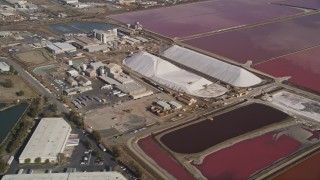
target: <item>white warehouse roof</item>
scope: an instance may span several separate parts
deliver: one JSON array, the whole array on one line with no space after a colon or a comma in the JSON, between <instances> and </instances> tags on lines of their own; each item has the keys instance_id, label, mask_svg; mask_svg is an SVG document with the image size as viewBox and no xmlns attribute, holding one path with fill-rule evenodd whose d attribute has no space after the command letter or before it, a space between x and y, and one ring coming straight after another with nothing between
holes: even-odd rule
<instances>
[{"instance_id":1,"label":"white warehouse roof","mask_svg":"<svg viewBox=\"0 0 320 180\"><path fill-rule=\"evenodd\" d=\"M71 44L67 43L55 42L57 43L54 43L50 45L47 46L47 48L48 48L52 51L57 54L62 53L66 51L76 51L76 47L72 46Z\"/></svg>"},{"instance_id":2,"label":"white warehouse roof","mask_svg":"<svg viewBox=\"0 0 320 180\"><path fill-rule=\"evenodd\" d=\"M69 124L62 118L42 118L35 131L32 135L28 143L21 154L19 158L19 163L24 163L24 160L28 158L33 159L40 157L42 161L49 159L56 158L58 154L63 152L68 138L71 132L71 128Z\"/></svg>"},{"instance_id":3,"label":"white warehouse roof","mask_svg":"<svg viewBox=\"0 0 320 180\"><path fill-rule=\"evenodd\" d=\"M130 68L136 71L145 76L150 78L159 83L178 91L182 91L195 96L206 97L214 97L219 96L225 93L227 89L219 85L215 84L212 92L208 92L206 86L213 85L213 83L195 74L186 71L176 66L171 63L149 53L141 51L132 55L132 56L124 60L123 63Z\"/></svg>"},{"instance_id":4,"label":"white warehouse roof","mask_svg":"<svg viewBox=\"0 0 320 180\"><path fill-rule=\"evenodd\" d=\"M188 67L204 73L214 78L222 81L234 86L239 87L249 87L261 83L261 79L252 73L240 67L233 65L227 63L219 60L199 53L179 46L174 45L164 51L163 54L164 57L171 59L176 62L180 63Z\"/></svg>"},{"instance_id":5,"label":"white warehouse roof","mask_svg":"<svg viewBox=\"0 0 320 180\"><path fill-rule=\"evenodd\" d=\"M10 71L10 67L7 63L3 62L0 62L0 71L6 72L4 71Z\"/></svg>"},{"instance_id":6,"label":"white warehouse roof","mask_svg":"<svg viewBox=\"0 0 320 180\"><path fill-rule=\"evenodd\" d=\"M1 179L4 180L126 180L126 179L123 175L118 172L73 172L71 173L56 173L36 174L18 174L6 175Z\"/></svg>"}]
</instances>

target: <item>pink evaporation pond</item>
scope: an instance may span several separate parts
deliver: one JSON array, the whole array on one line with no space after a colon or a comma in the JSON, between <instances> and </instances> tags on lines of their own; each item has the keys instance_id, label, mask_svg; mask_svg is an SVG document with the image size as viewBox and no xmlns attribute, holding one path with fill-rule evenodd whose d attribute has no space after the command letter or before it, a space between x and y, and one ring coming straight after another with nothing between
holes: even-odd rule
<instances>
[{"instance_id":1,"label":"pink evaporation pond","mask_svg":"<svg viewBox=\"0 0 320 180\"><path fill-rule=\"evenodd\" d=\"M206 156L202 164L193 164L196 168L200 170L203 175L209 179L244 179L248 177L254 173L270 165L281 159L286 157L298 150L301 145L298 141L288 136L284 135L275 141L273 137L276 133L270 133L251 139L246 140Z\"/></svg>"},{"instance_id":2,"label":"pink evaporation pond","mask_svg":"<svg viewBox=\"0 0 320 180\"><path fill-rule=\"evenodd\" d=\"M250 24L272 19L283 17L304 12L301 10L288 7L270 4L266 2L260 2L249 0L217 0L215 1L210 1L193 3L156 9L153 9L135 12L108 16L124 23L131 23L140 22L144 27L144 28L168 37L182 37L187 36L234 27L242 25Z\"/></svg>"},{"instance_id":3,"label":"pink evaporation pond","mask_svg":"<svg viewBox=\"0 0 320 180\"><path fill-rule=\"evenodd\" d=\"M281 1L277 3L287 5L293 6L305 8L316 9L320 9L320 1L318 0L284 0L286 1Z\"/></svg>"},{"instance_id":4,"label":"pink evaporation pond","mask_svg":"<svg viewBox=\"0 0 320 180\"><path fill-rule=\"evenodd\" d=\"M300 52L286 56L266 62L253 66L256 69L276 77L291 76L289 81L298 85L320 92L320 85L319 81L320 75L320 47L312 48L312 49Z\"/></svg>"},{"instance_id":5,"label":"pink evaporation pond","mask_svg":"<svg viewBox=\"0 0 320 180\"><path fill-rule=\"evenodd\" d=\"M152 159L162 168L172 175L173 176L178 179L188 180L192 180L194 179L192 175L181 166L177 161L170 157L170 155L155 142L151 136L142 139L138 141L138 144L141 149Z\"/></svg>"},{"instance_id":6,"label":"pink evaporation pond","mask_svg":"<svg viewBox=\"0 0 320 180\"><path fill-rule=\"evenodd\" d=\"M218 55L223 56L240 63L244 63L248 60L250 60L255 64L263 62L267 60L291 53L320 43L320 38L319 34L320 30L320 14L314 14L301 17L259 26L245 29L237 30L219 34L197 38L185 41L183 42L185 43Z\"/></svg>"}]
</instances>

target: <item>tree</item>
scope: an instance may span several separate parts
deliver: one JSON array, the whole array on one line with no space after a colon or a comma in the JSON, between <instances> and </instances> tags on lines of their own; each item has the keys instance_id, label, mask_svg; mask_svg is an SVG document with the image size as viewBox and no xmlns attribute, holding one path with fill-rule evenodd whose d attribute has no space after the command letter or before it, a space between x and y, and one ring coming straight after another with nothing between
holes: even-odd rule
<instances>
[{"instance_id":1,"label":"tree","mask_svg":"<svg viewBox=\"0 0 320 180\"><path fill-rule=\"evenodd\" d=\"M73 123L79 127L83 127L83 117L79 116L75 111L70 111L69 115L68 116L69 120L73 122Z\"/></svg>"},{"instance_id":2,"label":"tree","mask_svg":"<svg viewBox=\"0 0 320 180\"><path fill-rule=\"evenodd\" d=\"M30 160L32 159L28 158L23 161L26 163L30 163L32 161Z\"/></svg>"},{"instance_id":3,"label":"tree","mask_svg":"<svg viewBox=\"0 0 320 180\"><path fill-rule=\"evenodd\" d=\"M34 160L35 162L36 163L41 163L41 159L42 158L38 157Z\"/></svg>"},{"instance_id":4,"label":"tree","mask_svg":"<svg viewBox=\"0 0 320 180\"><path fill-rule=\"evenodd\" d=\"M53 112L57 112L58 110L57 105L53 104L52 103L49 107L49 109Z\"/></svg>"},{"instance_id":5,"label":"tree","mask_svg":"<svg viewBox=\"0 0 320 180\"><path fill-rule=\"evenodd\" d=\"M3 83L2 83L5 88L9 88L13 87L13 83L11 79L5 79Z\"/></svg>"},{"instance_id":6,"label":"tree","mask_svg":"<svg viewBox=\"0 0 320 180\"><path fill-rule=\"evenodd\" d=\"M93 146L91 142L87 140L85 142L85 147L86 145L87 149L92 150L93 148Z\"/></svg>"},{"instance_id":7,"label":"tree","mask_svg":"<svg viewBox=\"0 0 320 180\"><path fill-rule=\"evenodd\" d=\"M93 138L97 141L100 141L101 140L101 136L100 135L97 131L93 131L92 134Z\"/></svg>"},{"instance_id":8,"label":"tree","mask_svg":"<svg viewBox=\"0 0 320 180\"><path fill-rule=\"evenodd\" d=\"M31 106L27 114L29 114L27 115L33 118L37 116L39 112L39 103L38 103L35 101Z\"/></svg>"},{"instance_id":9,"label":"tree","mask_svg":"<svg viewBox=\"0 0 320 180\"><path fill-rule=\"evenodd\" d=\"M98 150L97 152L96 150L95 155L98 159L102 159L102 156L100 152Z\"/></svg>"},{"instance_id":10,"label":"tree","mask_svg":"<svg viewBox=\"0 0 320 180\"><path fill-rule=\"evenodd\" d=\"M54 117L55 115L55 113L50 111L47 111L43 113L43 117Z\"/></svg>"},{"instance_id":11,"label":"tree","mask_svg":"<svg viewBox=\"0 0 320 180\"><path fill-rule=\"evenodd\" d=\"M3 157L0 157L0 173L4 173L7 167L7 166L6 162L1 158Z\"/></svg>"},{"instance_id":12,"label":"tree","mask_svg":"<svg viewBox=\"0 0 320 180\"><path fill-rule=\"evenodd\" d=\"M60 164L62 164L66 162L67 160L66 156L64 155L66 154L60 153L58 155L58 160Z\"/></svg>"},{"instance_id":13,"label":"tree","mask_svg":"<svg viewBox=\"0 0 320 180\"><path fill-rule=\"evenodd\" d=\"M47 158L45 161L46 164L49 164L50 162L49 158L48 160Z\"/></svg>"},{"instance_id":14,"label":"tree","mask_svg":"<svg viewBox=\"0 0 320 180\"><path fill-rule=\"evenodd\" d=\"M117 158L121 156L121 153L118 147L114 146L112 148L112 152L115 158L116 157Z\"/></svg>"},{"instance_id":15,"label":"tree","mask_svg":"<svg viewBox=\"0 0 320 180\"><path fill-rule=\"evenodd\" d=\"M16 141L13 141L11 145L9 145L8 150L9 153L12 153L13 152L19 147L20 143L18 140L14 140Z\"/></svg>"},{"instance_id":16,"label":"tree","mask_svg":"<svg viewBox=\"0 0 320 180\"><path fill-rule=\"evenodd\" d=\"M15 93L17 94L15 95L19 96L23 96L24 95L24 91L22 90L19 91Z\"/></svg>"}]
</instances>

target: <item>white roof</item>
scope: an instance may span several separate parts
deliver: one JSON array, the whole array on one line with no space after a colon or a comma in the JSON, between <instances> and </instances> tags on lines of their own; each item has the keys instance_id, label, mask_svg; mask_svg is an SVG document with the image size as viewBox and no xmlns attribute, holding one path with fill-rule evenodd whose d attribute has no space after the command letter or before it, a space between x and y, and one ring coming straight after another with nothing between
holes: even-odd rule
<instances>
[{"instance_id":1,"label":"white roof","mask_svg":"<svg viewBox=\"0 0 320 180\"><path fill-rule=\"evenodd\" d=\"M180 107L183 106L175 101L170 101L169 104L176 107Z\"/></svg>"},{"instance_id":2,"label":"white roof","mask_svg":"<svg viewBox=\"0 0 320 180\"><path fill-rule=\"evenodd\" d=\"M34 158L40 157L42 158L57 157L58 154L64 151L66 141L71 131L70 125L62 118L42 118L40 122L25 148L19 158L19 159Z\"/></svg>"},{"instance_id":3,"label":"white roof","mask_svg":"<svg viewBox=\"0 0 320 180\"><path fill-rule=\"evenodd\" d=\"M72 50L76 50L76 47L72 46L71 44L67 43L56 42L56 43L51 44L53 45L48 45L47 47L55 51L65 51Z\"/></svg>"},{"instance_id":4,"label":"white roof","mask_svg":"<svg viewBox=\"0 0 320 180\"><path fill-rule=\"evenodd\" d=\"M100 67L105 66L107 65L105 64L100 61L92 63L89 64L94 68L92 69L96 70Z\"/></svg>"},{"instance_id":5,"label":"white roof","mask_svg":"<svg viewBox=\"0 0 320 180\"><path fill-rule=\"evenodd\" d=\"M18 174L6 175L1 179L4 180L53 180L125 180L126 178L121 174L117 172L75 172L71 173L56 173L36 174Z\"/></svg>"},{"instance_id":6,"label":"white roof","mask_svg":"<svg viewBox=\"0 0 320 180\"><path fill-rule=\"evenodd\" d=\"M6 63L4 62L0 62L0 70L5 71L6 71L10 70L10 66Z\"/></svg>"},{"instance_id":7,"label":"white roof","mask_svg":"<svg viewBox=\"0 0 320 180\"><path fill-rule=\"evenodd\" d=\"M261 83L261 79L252 73L240 67L233 65L227 63L219 60L199 53L179 46L174 45L164 51L163 54L164 57L171 59L176 62L180 63L188 67L204 73L214 78L222 81L234 86L239 87L249 87Z\"/></svg>"},{"instance_id":8,"label":"white roof","mask_svg":"<svg viewBox=\"0 0 320 180\"><path fill-rule=\"evenodd\" d=\"M216 93L211 93L204 92L205 86L213 84L212 82L197 75L186 71L174 65L169 62L162 59L146 52L139 52L128 58L123 61L124 64L135 71L136 71L143 75L152 79L157 82L175 90L185 92L192 95L203 97L215 97L223 94L227 91L224 87L217 85L220 90L218 94Z\"/></svg>"},{"instance_id":9,"label":"white roof","mask_svg":"<svg viewBox=\"0 0 320 180\"><path fill-rule=\"evenodd\" d=\"M167 103L163 101L158 101L157 104L165 108L170 108L171 106Z\"/></svg>"},{"instance_id":10,"label":"white roof","mask_svg":"<svg viewBox=\"0 0 320 180\"><path fill-rule=\"evenodd\" d=\"M72 44L66 43L57 42L52 44L54 45L61 49L72 49L77 48L71 45Z\"/></svg>"}]
</instances>

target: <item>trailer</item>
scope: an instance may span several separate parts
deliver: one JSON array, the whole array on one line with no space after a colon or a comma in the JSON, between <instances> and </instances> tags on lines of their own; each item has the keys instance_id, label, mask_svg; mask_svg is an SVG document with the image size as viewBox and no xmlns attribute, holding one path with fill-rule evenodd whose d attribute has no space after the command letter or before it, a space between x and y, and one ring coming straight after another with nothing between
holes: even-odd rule
<instances>
[{"instance_id":1,"label":"trailer","mask_svg":"<svg viewBox=\"0 0 320 180\"><path fill-rule=\"evenodd\" d=\"M101 150L105 152L106 150L106 148L101 144L98 145Z\"/></svg>"}]
</instances>

